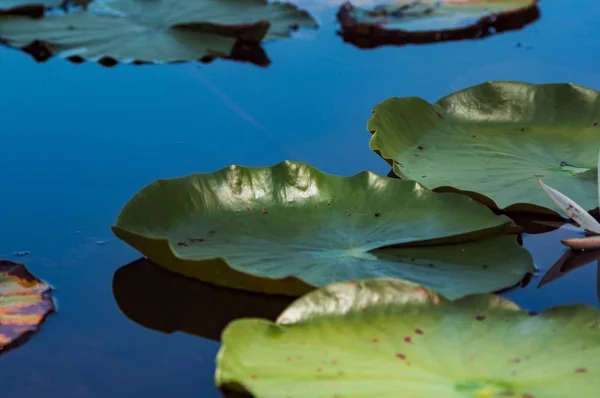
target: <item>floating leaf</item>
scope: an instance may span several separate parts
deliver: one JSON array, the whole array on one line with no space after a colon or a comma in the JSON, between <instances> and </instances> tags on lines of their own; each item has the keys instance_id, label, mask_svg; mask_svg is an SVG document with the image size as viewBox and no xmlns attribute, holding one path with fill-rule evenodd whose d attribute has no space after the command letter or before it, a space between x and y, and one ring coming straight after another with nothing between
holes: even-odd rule
<instances>
[{"instance_id":1,"label":"floating leaf","mask_svg":"<svg viewBox=\"0 0 600 398\"><path fill-rule=\"evenodd\" d=\"M36 0L32 1L22 0L0 0L0 16L9 14L18 15L26 15L38 17L42 16L45 10L49 8L59 7L63 4L63 0Z\"/></svg>"},{"instance_id":2,"label":"floating leaf","mask_svg":"<svg viewBox=\"0 0 600 398\"><path fill-rule=\"evenodd\" d=\"M36 20L25 17L8 16L0 18L0 37L14 47L25 48L39 60L47 59L53 52L65 57L78 57L85 60L97 61L108 58L120 63L141 62L161 63L196 60L205 57L232 57L238 43L256 44L264 40L286 38L296 27L317 27L316 21L305 12L288 3L268 3L264 0L205 0L201 1L151 0L107 0L91 3L87 11L73 12L61 15L51 15Z\"/></svg>"},{"instance_id":3,"label":"floating leaf","mask_svg":"<svg viewBox=\"0 0 600 398\"><path fill-rule=\"evenodd\" d=\"M532 316L510 301L494 295L471 296L454 302L446 300L435 292L407 282L385 279L376 279L333 285L308 294L295 302L280 316L277 323L259 319L245 319L232 322L223 333L223 344L217 357L216 385L251 392L256 398L269 397L391 397L405 396L413 398L516 397L560 398L574 396L594 396L600 389L600 314L597 309L584 305L557 307Z\"/></svg>"},{"instance_id":4,"label":"floating leaf","mask_svg":"<svg viewBox=\"0 0 600 398\"><path fill-rule=\"evenodd\" d=\"M474 292L488 292L516 284L532 269L531 255L517 243L515 235L504 235L512 225L508 217L496 215L484 206L465 196L451 193L432 193L415 182L389 178L366 172L350 177L332 176L300 163L284 162L272 167L229 167L211 174L200 174L168 180L158 180L137 193L122 210L113 228L114 234L157 263L175 272L219 285L248 290L294 296L333 282L369 277L390 276L408 279L434 287L453 298Z\"/></svg>"},{"instance_id":5,"label":"floating leaf","mask_svg":"<svg viewBox=\"0 0 600 398\"><path fill-rule=\"evenodd\" d=\"M422 1L406 0L397 0L388 4L380 5L373 8L356 7L349 2L344 3L338 12L337 17L342 27L342 35L345 40L353 43L360 47L372 47L388 44L417 44L483 38L498 32L520 29L538 19L540 15L538 0L426 0Z\"/></svg>"},{"instance_id":6,"label":"floating leaf","mask_svg":"<svg viewBox=\"0 0 600 398\"><path fill-rule=\"evenodd\" d=\"M223 329L232 320L245 317L258 317L275 320L280 313L291 303L292 298L288 296L278 296L255 293L221 287L191 279L167 271L145 258L141 258L118 269L113 276L113 292L115 300L121 311L129 318L142 326L169 334L178 331L214 340L219 340Z\"/></svg>"},{"instance_id":7,"label":"floating leaf","mask_svg":"<svg viewBox=\"0 0 600 398\"><path fill-rule=\"evenodd\" d=\"M600 103L598 92L571 84L533 84L514 82L488 82L451 94L432 105L420 98L391 98L377 105L367 127L373 134L370 144L371 148L392 164L395 173L403 178L413 179L436 191L460 191L488 205L511 211L542 212L561 212L559 208L538 185L538 179L562 192L568 192L572 199L586 209L598 207L597 160L600 143Z\"/></svg>"},{"instance_id":8,"label":"floating leaf","mask_svg":"<svg viewBox=\"0 0 600 398\"><path fill-rule=\"evenodd\" d=\"M584 209L565 195L558 191L546 185L540 180L539 182L543 189L559 208L582 227L586 230L600 234L600 223Z\"/></svg>"},{"instance_id":9,"label":"floating leaf","mask_svg":"<svg viewBox=\"0 0 600 398\"><path fill-rule=\"evenodd\" d=\"M0 353L12 348L21 343L37 330L48 314L54 311L54 304L50 295L51 287L33 276L23 265L0 259Z\"/></svg>"}]
</instances>

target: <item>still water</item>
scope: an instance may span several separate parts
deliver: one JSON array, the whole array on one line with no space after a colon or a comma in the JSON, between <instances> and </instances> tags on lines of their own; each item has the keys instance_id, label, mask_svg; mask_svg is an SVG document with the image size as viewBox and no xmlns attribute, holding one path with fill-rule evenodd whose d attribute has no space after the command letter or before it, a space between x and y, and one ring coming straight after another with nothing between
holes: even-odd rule
<instances>
[{"instance_id":1,"label":"still water","mask_svg":"<svg viewBox=\"0 0 600 398\"><path fill-rule=\"evenodd\" d=\"M186 333L164 333L142 327L122 314L113 295L113 274L140 255L113 237L109 229L122 206L139 189L156 179L216 170L231 164L270 165L285 159L307 162L326 172L347 175L367 169L387 175L389 166L369 149L366 122L374 105L390 96L419 96L431 101L456 90L489 80L518 80L536 83L571 81L600 91L600 3L595 0L576 1L542 0L542 19L519 31L493 36L482 40L360 50L336 37L335 6L315 1L305 4L322 23L318 31L299 31L295 38L264 45L272 64L266 68L226 61L203 64L107 68L94 64L76 65L57 59L38 65L26 55L0 47L0 257L27 264L32 273L54 285L59 310L27 344L0 357L0 396L10 398L53 397L220 397L213 385L214 358L219 346L217 342ZM548 234L523 237L541 271L526 288L506 293L524 307L536 311L558 304L581 302L597 305L595 261L537 290L539 278L565 251L558 239L579 232L566 228ZM215 293L184 295L173 283L156 278L154 290L138 293L134 274L127 281L137 306L169 321L171 330L186 329L186 315L206 318L206 325L196 322L202 330L241 302ZM12 252L30 250L30 256L16 259Z\"/></svg>"}]
</instances>

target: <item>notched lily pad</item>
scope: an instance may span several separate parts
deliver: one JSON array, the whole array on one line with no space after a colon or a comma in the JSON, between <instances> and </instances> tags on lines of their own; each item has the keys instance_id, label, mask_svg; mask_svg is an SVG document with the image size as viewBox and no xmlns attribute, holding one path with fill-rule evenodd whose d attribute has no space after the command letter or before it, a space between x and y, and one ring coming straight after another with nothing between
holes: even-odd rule
<instances>
[{"instance_id":1,"label":"notched lily pad","mask_svg":"<svg viewBox=\"0 0 600 398\"><path fill-rule=\"evenodd\" d=\"M366 128L373 134L369 147L393 165L394 172L403 178L413 179L436 191L457 191L468 195L490 206L509 211L544 212L560 215L560 209L539 186L538 179L563 192L568 192L572 199L588 210L598 207L597 160L600 143L600 102L596 91L572 84L533 84L517 82L487 82L449 95L432 104L416 97L386 99L375 108Z\"/></svg>"},{"instance_id":2,"label":"notched lily pad","mask_svg":"<svg viewBox=\"0 0 600 398\"><path fill-rule=\"evenodd\" d=\"M291 302L292 298L288 296L278 296L255 293L221 287L213 285L172 273L144 258L141 258L118 269L113 276L113 295L121 311L131 320L145 327L170 334L178 331L218 341L225 326L234 319L246 317L259 317L274 320Z\"/></svg>"},{"instance_id":3,"label":"notched lily pad","mask_svg":"<svg viewBox=\"0 0 600 398\"><path fill-rule=\"evenodd\" d=\"M479 39L501 32L520 29L538 19L540 15L538 0L398 0L370 9L354 6L349 2L343 3L336 16L342 27L341 34L345 41L353 43L359 47L366 48L389 44L401 45L406 44L419 44L470 39Z\"/></svg>"},{"instance_id":4,"label":"notched lily pad","mask_svg":"<svg viewBox=\"0 0 600 398\"><path fill-rule=\"evenodd\" d=\"M398 397L400 391L408 391L411 398L518 397L556 398L574 396L593 396L600 388L600 312L591 306L573 305L553 308L538 315L530 315L512 302L496 295L478 295L451 302L434 291L406 282L384 278L332 285L308 294L295 302L274 323L260 319L245 319L232 322L223 333L223 344L217 357L216 385L249 392L256 397Z\"/></svg>"},{"instance_id":5,"label":"notched lily pad","mask_svg":"<svg viewBox=\"0 0 600 398\"><path fill-rule=\"evenodd\" d=\"M24 265L0 259L0 354L22 343L33 333L37 331L41 323L45 320L46 316L55 310L54 304L50 295L51 287L38 279L29 272Z\"/></svg>"},{"instance_id":6,"label":"notched lily pad","mask_svg":"<svg viewBox=\"0 0 600 398\"><path fill-rule=\"evenodd\" d=\"M232 166L210 174L199 174L168 180L159 180L142 189L125 205L112 229L117 236L157 263L175 272L219 285L248 290L294 296L333 282L380 276L404 278L433 286L453 298L474 292L488 292L516 284L532 267L531 255L517 243L516 235L505 235L513 231L510 218L495 215L487 208L465 196L451 193L432 193L415 182L389 178L366 172L348 178L326 174L304 164L285 161L272 167L249 167Z\"/></svg>"},{"instance_id":7,"label":"notched lily pad","mask_svg":"<svg viewBox=\"0 0 600 398\"><path fill-rule=\"evenodd\" d=\"M75 11L64 14L48 15L41 19L10 16L0 17L0 37L13 47L24 49L41 62L56 53L64 57L91 61L110 60L114 63L163 63L189 61L218 57L227 58L239 58L242 46L258 48L262 41L289 37L290 32L300 27L317 27L315 20L306 12L289 3L268 3L264 0L208 0L200 2L189 0L185 1L169 0L106 0L91 3L86 11Z\"/></svg>"}]
</instances>

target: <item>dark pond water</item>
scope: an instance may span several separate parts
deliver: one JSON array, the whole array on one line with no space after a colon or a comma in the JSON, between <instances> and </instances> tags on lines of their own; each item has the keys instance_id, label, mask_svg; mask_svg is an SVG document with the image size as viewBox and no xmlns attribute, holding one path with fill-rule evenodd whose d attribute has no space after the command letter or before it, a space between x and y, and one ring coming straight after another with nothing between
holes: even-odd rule
<instances>
[{"instance_id":1,"label":"dark pond water","mask_svg":"<svg viewBox=\"0 0 600 398\"><path fill-rule=\"evenodd\" d=\"M431 101L456 90L488 80L520 80L532 82L574 82L600 91L600 3L595 0L574 1L542 0L542 19L522 30L475 41L361 50L336 37L335 7L319 5L310 8L323 24L319 32L301 31L295 39L265 45L272 64L266 68L226 61L209 64L106 68L93 64L76 65L57 59L38 65L24 54L0 48L0 257L26 263L32 272L53 284L60 309L27 344L0 357L0 388L2 397L216 397L221 393L213 387L214 358L218 348L217 342L186 333L165 333L147 329L127 318L117 306L112 289L114 272L140 256L111 235L109 228L123 204L139 189L155 179L215 170L231 164L268 165L287 159L308 162L327 172L348 175L367 169L386 174L390 167L368 148L369 134L364 127L374 105L387 97L417 95ZM154 316L164 329L183 329L210 337L216 326L247 300L156 275L143 265L126 269L117 290L129 296L130 305ZM541 271L526 288L506 293L527 309L538 310L557 304L581 302L597 305L595 261L537 290ZM548 269L565 251L558 238L579 233L567 227L549 234L523 237L542 272ZM152 290L136 283L142 278L152 278ZM15 258L13 251L30 250L29 257ZM274 312L258 299L258 308Z\"/></svg>"}]
</instances>

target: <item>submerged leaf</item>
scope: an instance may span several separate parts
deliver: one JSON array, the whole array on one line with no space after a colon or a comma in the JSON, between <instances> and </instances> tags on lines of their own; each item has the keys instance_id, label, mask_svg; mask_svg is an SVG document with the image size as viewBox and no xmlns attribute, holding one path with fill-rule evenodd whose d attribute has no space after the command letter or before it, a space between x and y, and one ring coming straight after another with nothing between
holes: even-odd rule
<instances>
[{"instance_id":1,"label":"submerged leaf","mask_svg":"<svg viewBox=\"0 0 600 398\"><path fill-rule=\"evenodd\" d=\"M230 167L211 174L199 174L168 180L158 180L137 193L123 209L112 229L117 236L157 263L173 271L221 286L294 296L333 282L371 277L391 276L416 281L435 288L453 298L476 292L489 292L517 284L532 268L531 255L517 243L516 235L504 235L512 225L509 218L498 215L464 195L430 192L415 182L389 178L366 172L350 177L332 176L301 163L283 162L272 167Z\"/></svg>"},{"instance_id":2,"label":"submerged leaf","mask_svg":"<svg viewBox=\"0 0 600 398\"><path fill-rule=\"evenodd\" d=\"M107 0L93 3L89 6L89 12L72 12L62 15L50 15L38 20L22 17L0 17L0 37L14 47L24 48L36 43L48 43L43 46L52 53L58 53L66 57L79 57L83 59L96 61L107 57L120 62L147 62L160 63L197 60L203 57L231 57L237 42L256 44L264 40L284 38L289 36L290 32L298 27L317 27L315 20L305 12L288 3L268 3L264 0L208 0L198 1L154 0L150 1L134 0Z\"/></svg>"},{"instance_id":3,"label":"submerged leaf","mask_svg":"<svg viewBox=\"0 0 600 398\"><path fill-rule=\"evenodd\" d=\"M245 319L232 322L223 333L223 344L217 357L216 385L249 392L256 397L297 397L308 398L343 397L354 398L407 396L411 398L520 397L560 398L574 396L593 396L600 388L600 312L591 306L575 305L553 308L533 317L510 301L494 295L477 295L452 302L420 286L396 280L377 279L332 285L306 295L295 302L280 316L277 323L256 319Z\"/></svg>"},{"instance_id":4,"label":"submerged leaf","mask_svg":"<svg viewBox=\"0 0 600 398\"><path fill-rule=\"evenodd\" d=\"M600 143L600 102L596 91L571 84L533 84L514 82L489 82L462 90L441 99L432 105L419 98L391 98L377 105L367 127L373 135L370 143L371 149L393 164L394 172L401 177L419 181L430 189L460 191L489 205L510 211L560 212L560 208L539 188L538 179L565 193L585 209L592 209L598 206L597 162Z\"/></svg>"},{"instance_id":5,"label":"submerged leaf","mask_svg":"<svg viewBox=\"0 0 600 398\"><path fill-rule=\"evenodd\" d=\"M20 343L37 330L48 314L54 311L54 304L50 294L51 288L28 272L24 265L0 259L0 353Z\"/></svg>"}]
</instances>

